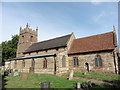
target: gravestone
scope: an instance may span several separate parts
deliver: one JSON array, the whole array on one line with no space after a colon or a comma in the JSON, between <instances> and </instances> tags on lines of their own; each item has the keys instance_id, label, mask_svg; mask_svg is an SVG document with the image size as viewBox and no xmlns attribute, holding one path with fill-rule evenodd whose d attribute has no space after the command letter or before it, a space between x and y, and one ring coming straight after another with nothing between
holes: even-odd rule
<instances>
[{"instance_id":1,"label":"gravestone","mask_svg":"<svg viewBox=\"0 0 120 90\"><path fill-rule=\"evenodd\" d=\"M18 72L14 72L14 75L13 76L15 77L19 75L19 73Z\"/></svg>"},{"instance_id":2,"label":"gravestone","mask_svg":"<svg viewBox=\"0 0 120 90\"><path fill-rule=\"evenodd\" d=\"M23 74L21 79L27 79L28 77L28 75L27 74Z\"/></svg>"},{"instance_id":3,"label":"gravestone","mask_svg":"<svg viewBox=\"0 0 120 90\"><path fill-rule=\"evenodd\" d=\"M34 73L34 67L30 67L29 69L29 73Z\"/></svg>"},{"instance_id":4,"label":"gravestone","mask_svg":"<svg viewBox=\"0 0 120 90\"><path fill-rule=\"evenodd\" d=\"M92 85L91 81L88 81L88 87L92 87Z\"/></svg>"},{"instance_id":5,"label":"gravestone","mask_svg":"<svg viewBox=\"0 0 120 90\"><path fill-rule=\"evenodd\" d=\"M51 83L49 82L41 82L40 86L41 84L41 88L50 88Z\"/></svg>"},{"instance_id":6,"label":"gravestone","mask_svg":"<svg viewBox=\"0 0 120 90\"><path fill-rule=\"evenodd\" d=\"M9 73L7 72L9 71L4 71L4 76L7 77Z\"/></svg>"},{"instance_id":7,"label":"gravestone","mask_svg":"<svg viewBox=\"0 0 120 90\"><path fill-rule=\"evenodd\" d=\"M84 89L88 89L88 83L87 82L83 82L81 85L81 88Z\"/></svg>"},{"instance_id":8,"label":"gravestone","mask_svg":"<svg viewBox=\"0 0 120 90\"><path fill-rule=\"evenodd\" d=\"M68 79L69 80L73 79L73 74L74 74L73 70L70 70L70 73Z\"/></svg>"},{"instance_id":9,"label":"gravestone","mask_svg":"<svg viewBox=\"0 0 120 90\"><path fill-rule=\"evenodd\" d=\"M80 89L81 87L81 85L79 81L77 84L77 89Z\"/></svg>"}]
</instances>

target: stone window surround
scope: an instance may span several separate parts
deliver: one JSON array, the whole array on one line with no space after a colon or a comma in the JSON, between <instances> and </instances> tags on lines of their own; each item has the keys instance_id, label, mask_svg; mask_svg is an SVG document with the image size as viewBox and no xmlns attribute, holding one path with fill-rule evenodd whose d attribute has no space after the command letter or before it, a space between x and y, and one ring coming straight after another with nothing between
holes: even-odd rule
<instances>
[{"instance_id":1,"label":"stone window surround","mask_svg":"<svg viewBox=\"0 0 120 90\"><path fill-rule=\"evenodd\" d=\"M44 58L43 63L43 69L46 69L47 67L47 60L48 59Z\"/></svg>"},{"instance_id":2,"label":"stone window surround","mask_svg":"<svg viewBox=\"0 0 120 90\"><path fill-rule=\"evenodd\" d=\"M25 60L23 60L22 63L22 68L25 68Z\"/></svg>"},{"instance_id":3,"label":"stone window surround","mask_svg":"<svg viewBox=\"0 0 120 90\"><path fill-rule=\"evenodd\" d=\"M66 67L66 58L64 54L62 57L62 67Z\"/></svg>"},{"instance_id":4,"label":"stone window surround","mask_svg":"<svg viewBox=\"0 0 120 90\"><path fill-rule=\"evenodd\" d=\"M74 67L78 67L79 65L79 58L77 57L73 57Z\"/></svg>"},{"instance_id":5,"label":"stone window surround","mask_svg":"<svg viewBox=\"0 0 120 90\"><path fill-rule=\"evenodd\" d=\"M98 55L98 53L95 57L95 67L102 67L102 60L101 55Z\"/></svg>"},{"instance_id":6,"label":"stone window surround","mask_svg":"<svg viewBox=\"0 0 120 90\"><path fill-rule=\"evenodd\" d=\"M35 67L35 62L34 57L31 62L31 67L35 68L33 67Z\"/></svg>"}]
</instances>

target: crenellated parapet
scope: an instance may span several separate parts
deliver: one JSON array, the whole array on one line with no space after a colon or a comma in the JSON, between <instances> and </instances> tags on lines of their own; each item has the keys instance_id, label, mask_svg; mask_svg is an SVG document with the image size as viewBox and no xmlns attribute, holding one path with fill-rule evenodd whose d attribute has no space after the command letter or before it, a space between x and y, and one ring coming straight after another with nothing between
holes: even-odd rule
<instances>
[{"instance_id":1,"label":"crenellated parapet","mask_svg":"<svg viewBox=\"0 0 120 90\"><path fill-rule=\"evenodd\" d=\"M20 27L19 38L19 40L17 48L17 57L23 56L23 54L22 54L28 47L34 43L38 42L37 41L38 31L38 27L35 29L37 30L35 30L31 28L30 27L28 24L28 22L25 28Z\"/></svg>"}]
</instances>

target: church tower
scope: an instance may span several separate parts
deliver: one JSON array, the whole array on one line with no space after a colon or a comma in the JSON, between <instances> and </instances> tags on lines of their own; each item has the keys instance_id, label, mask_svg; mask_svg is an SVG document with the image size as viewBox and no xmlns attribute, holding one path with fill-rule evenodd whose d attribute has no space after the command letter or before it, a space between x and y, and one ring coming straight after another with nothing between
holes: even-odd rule
<instances>
[{"instance_id":1,"label":"church tower","mask_svg":"<svg viewBox=\"0 0 120 90\"><path fill-rule=\"evenodd\" d=\"M31 29L28 24L28 22L26 26L23 30L20 26L19 39L17 48L17 52L16 57L19 57L24 56L23 53L28 47L34 43L38 42L37 41L38 32L38 28L37 26L36 30Z\"/></svg>"}]
</instances>

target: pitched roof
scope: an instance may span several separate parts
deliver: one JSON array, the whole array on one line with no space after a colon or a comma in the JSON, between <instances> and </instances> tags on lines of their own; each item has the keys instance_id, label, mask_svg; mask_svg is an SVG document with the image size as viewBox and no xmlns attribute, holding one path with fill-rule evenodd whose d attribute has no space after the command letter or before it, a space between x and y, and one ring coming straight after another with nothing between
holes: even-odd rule
<instances>
[{"instance_id":1,"label":"pitched roof","mask_svg":"<svg viewBox=\"0 0 120 90\"><path fill-rule=\"evenodd\" d=\"M95 51L108 50L114 49L114 39L113 32L108 32L110 33L106 33L92 36L82 38L76 39L74 40L72 45L69 51L68 50L68 54L80 53L91 52Z\"/></svg>"},{"instance_id":2,"label":"pitched roof","mask_svg":"<svg viewBox=\"0 0 120 90\"><path fill-rule=\"evenodd\" d=\"M32 52L45 50L57 48L62 47L66 47L67 46L67 42L70 38L72 34L71 34L64 36L55 38L53 39L48 40L36 43L32 44L24 53L27 53Z\"/></svg>"}]
</instances>

